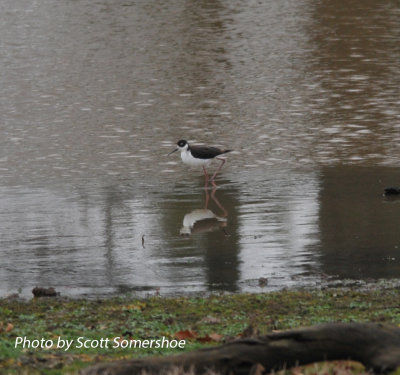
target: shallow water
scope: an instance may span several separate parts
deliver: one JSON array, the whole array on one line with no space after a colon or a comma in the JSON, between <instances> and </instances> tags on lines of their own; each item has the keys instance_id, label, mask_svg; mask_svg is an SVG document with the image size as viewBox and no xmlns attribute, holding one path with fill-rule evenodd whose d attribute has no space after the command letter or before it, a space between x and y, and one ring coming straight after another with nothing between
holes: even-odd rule
<instances>
[{"instance_id":1,"label":"shallow water","mask_svg":"<svg viewBox=\"0 0 400 375\"><path fill-rule=\"evenodd\" d=\"M400 11L396 1L297 1L267 2L205 1L189 2L73 1L23 0L18 2L6 1L0 5L1 32L0 121L0 295L18 291L28 296L33 286L53 286L64 295L111 295L119 293L181 293L203 291L254 291L318 285L325 279L399 279L399 201L382 198L383 187L400 184L400 88ZM204 192L202 171L183 166L177 154L166 156L181 137L196 143L209 143L234 149L218 179L218 190ZM268 283L259 285L259 277L268 279Z\"/></svg>"}]
</instances>

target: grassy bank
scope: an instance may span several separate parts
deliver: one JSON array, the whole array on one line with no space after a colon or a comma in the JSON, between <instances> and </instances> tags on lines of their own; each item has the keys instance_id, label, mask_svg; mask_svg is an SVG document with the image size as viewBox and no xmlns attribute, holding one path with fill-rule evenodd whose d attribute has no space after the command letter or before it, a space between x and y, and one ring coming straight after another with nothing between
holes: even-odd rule
<instances>
[{"instance_id":1,"label":"grassy bank","mask_svg":"<svg viewBox=\"0 0 400 375\"><path fill-rule=\"evenodd\" d=\"M323 291L284 291L264 294L214 295L206 298L194 297L134 299L122 298L92 301L43 298L27 301L0 299L0 373L49 374L64 374L75 373L81 368L97 361L174 353L217 344L243 336L318 324L328 322L357 322L374 321L400 324L400 292L396 289L361 291L335 289ZM127 344L129 339L144 340L186 340L185 349L137 348L122 348L119 344ZM58 347L64 342L72 342L69 349ZM25 349L21 343L15 347L20 338L26 338ZM35 345L42 340L38 348L27 348L28 344ZM40 348L46 344L50 348Z\"/></svg>"}]
</instances>

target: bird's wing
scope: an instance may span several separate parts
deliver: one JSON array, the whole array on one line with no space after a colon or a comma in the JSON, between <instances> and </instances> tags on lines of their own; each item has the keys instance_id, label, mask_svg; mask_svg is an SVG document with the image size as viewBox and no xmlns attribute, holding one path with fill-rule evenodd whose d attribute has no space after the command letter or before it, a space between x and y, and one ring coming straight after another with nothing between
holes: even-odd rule
<instances>
[{"instance_id":1,"label":"bird's wing","mask_svg":"<svg viewBox=\"0 0 400 375\"><path fill-rule=\"evenodd\" d=\"M201 159L211 159L217 156L230 151L231 150L222 150L216 147L204 146L190 146L190 150L193 156L193 157Z\"/></svg>"}]
</instances>

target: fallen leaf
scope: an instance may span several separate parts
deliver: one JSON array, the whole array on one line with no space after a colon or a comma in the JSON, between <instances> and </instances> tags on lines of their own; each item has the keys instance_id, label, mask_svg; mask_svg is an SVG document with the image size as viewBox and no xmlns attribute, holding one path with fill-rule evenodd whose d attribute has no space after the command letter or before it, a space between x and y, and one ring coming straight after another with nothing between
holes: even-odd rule
<instances>
[{"instance_id":1,"label":"fallen leaf","mask_svg":"<svg viewBox=\"0 0 400 375\"><path fill-rule=\"evenodd\" d=\"M223 336L217 333L212 333L209 335L212 340L218 342L222 340Z\"/></svg>"},{"instance_id":2,"label":"fallen leaf","mask_svg":"<svg viewBox=\"0 0 400 375\"><path fill-rule=\"evenodd\" d=\"M208 342L211 342L212 341L211 337L207 334L206 335L202 337L199 337L195 340L202 343Z\"/></svg>"},{"instance_id":3,"label":"fallen leaf","mask_svg":"<svg viewBox=\"0 0 400 375\"><path fill-rule=\"evenodd\" d=\"M215 333L210 333L212 334L206 334L206 335L202 337L198 337L197 340L197 341L202 342L217 342L221 341L223 336L219 334Z\"/></svg>"},{"instance_id":4,"label":"fallen leaf","mask_svg":"<svg viewBox=\"0 0 400 375\"><path fill-rule=\"evenodd\" d=\"M8 323L6 327L5 332L7 332L7 333L12 331L14 327L15 326L11 323Z\"/></svg>"},{"instance_id":5,"label":"fallen leaf","mask_svg":"<svg viewBox=\"0 0 400 375\"><path fill-rule=\"evenodd\" d=\"M179 331L174 334L174 337L180 340L190 339L194 339L197 338L197 334L195 331L187 330L181 330L183 331Z\"/></svg>"}]
</instances>

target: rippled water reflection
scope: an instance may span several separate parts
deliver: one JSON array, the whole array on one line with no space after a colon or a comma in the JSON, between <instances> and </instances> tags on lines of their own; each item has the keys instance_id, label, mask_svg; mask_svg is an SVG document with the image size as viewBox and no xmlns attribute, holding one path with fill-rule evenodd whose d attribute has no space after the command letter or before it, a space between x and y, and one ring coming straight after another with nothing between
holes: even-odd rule
<instances>
[{"instance_id":1,"label":"rippled water reflection","mask_svg":"<svg viewBox=\"0 0 400 375\"><path fill-rule=\"evenodd\" d=\"M0 4L1 35L0 120L0 280L2 296L19 288L28 296L33 285L55 286L66 295L103 295L160 288L162 293L213 290L259 290L258 277L269 278L265 289L318 284L322 278L397 278L399 237L397 223L399 204L381 197L384 186L399 183L400 99L400 11L396 1L281 1L251 2L227 1L165 2L97 1L53 2L48 0L7 2ZM176 154L165 157L179 138L233 148L214 197L210 195L207 206L201 171L187 169ZM193 225L200 216L206 219Z\"/></svg>"}]
</instances>

